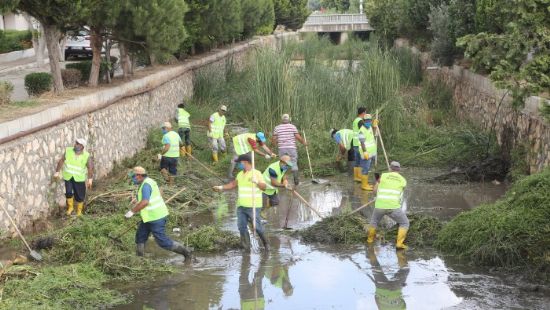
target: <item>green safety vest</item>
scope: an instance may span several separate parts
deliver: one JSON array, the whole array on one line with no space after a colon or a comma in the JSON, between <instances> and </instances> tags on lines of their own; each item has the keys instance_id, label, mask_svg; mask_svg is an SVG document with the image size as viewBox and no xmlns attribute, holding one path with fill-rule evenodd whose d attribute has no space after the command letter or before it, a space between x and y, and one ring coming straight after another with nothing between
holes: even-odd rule
<instances>
[{"instance_id":1,"label":"green safety vest","mask_svg":"<svg viewBox=\"0 0 550 310\"><path fill-rule=\"evenodd\" d=\"M376 288L375 296L375 300L379 310L405 310L406 306L405 302L403 298L401 289L391 290L380 288Z\"/></svg>"},{"instance_id":2,"label":"green safety vest","mask_svg":"<svg viewBox=\"0 0 550 310\"><path fill-rule=\"evenodd\" d=\"M369 158L377 155L377 147L375 138L373 132L372 128L367 129L367 128L363 126L360 130L360 134L361 134L365 137L365 141L364 144L366 149L361 148L364 153L365 151L369 154ZM361 154L361 157L363 157L363 154Z\"/></svg>"},{"instance_id":3,"label":"green safety vest","mask_svg":"<svg viewBox=\"0 0 550 310\"><path fill-rule=\"evenodd\" d=\"M342 129L337 132L340 136L341 140L341 142L344 146L346 150L350 150L352 145L352 141L355 135L355 134L352 130L348 129Z\"/></svg>"},{"instance_id":4,"label":"green safety vest","mask_svg":"<svg viewBox=\"0 0 550 310\"><path fill-rule=\"evenodd\" d=\"M144 223L154 221L168 216L168 209L160 193L157 183L151 178L147 177L143 181L138 190L138 202L142 200L142 189L144 184L149 184L152 189L151 196L149 200L148 205L140 211L140 215Z\"/></svg>"},{"instance_id":5,"label":"green safety vest","mask_svg":"<svg viewBox=\"0 0 550 310\"><path fill-rule=\"evenodd\" d=\"M245 134L240 134L234 137L233 138L233 145L236 155L240 155L248 153L252 151L252 147L250 145L248 141L249 138L255 140L257 135L249 133L243 133Z\"/></svg>"},{"instance_id":6,"label":"green safety vest","mask_svg":"<svg viewBox=\"0 0 550 310\"><path fill-rule=\"evenodd\" d=\"M258 297L258 299L241 299L241 310L261 310L265 309L265 301L264 297Z\"/></svg>"},{"instance_id":7,"label":"green safety vest","mask_svg":"<svg viewBox=\"0 0 550 310\"><path fill-rule=\"evenodd\" d=\"M280 160L269 165L267 169L263 172L263 176L267 186L265 191L264 189L264 193L268 195L272 195L278 193L278 188L272 186L271 181L271 177L269 173L269 169L273 169L277 174L277 178L276 178L279 183L282 181L284 174L280 166Z\"/></svg>"},{"instance_id":8,"label":"green safety vest","mask_svg":"<svg viewBox=\"0 0 550 310\"><path fill-rule=\"evenodd\" d=\"M355 135L353 139L353 146L360 146L360 142L358 138L358 135L360 131L359 124L360 121L363 120L361 117L356 117L353 122L352 125L352 129L355 134Z\"/></svg>"},{"instance_id":9,"label":"green safety vest","mask_svg":"<svg viewBox=\"0 0 550 310\"><path fill-rule=\"evenodd\" d=\"M236 178L238 185L238 194L237 205L238 207L257 208L261 208L263 204L262 203L262 191L258 187L258 186L252 183L252 175L253 175L251 171L245 173L245 171L241 171L237 174ZM258 181L261 181L263 176L259 170L253 170L254 175L255 174ZM254 195L254 204L252 198Z\"/></svg>"},{"instance_id":10,"label":"green safety vest","mask_svg":"<svg viewBox=\"0 0 550 310\"><path fill-rule=\"evenodd\" d=\"M179 128L190 128L190 120L189 122L190 113L185 110L186 109L178 108L178 124Z\"/></svg>"},{"instance_id":11,"label":"green safety vest","mask_svg":"<svg viewBox=\"0 0 550 310\"><path fill-rule=\"evenodd\" d=\"M404 177L402 177L399 173L395 172L388 172L382 174L380 178L380 182L378 186L377 195L375 202L375 208L384 209L397 209L401 207L401 201L403 194L405 188L407 183Z\"/></svg>"},{"instance_id":12,"label":"green safety vest","mask_svg":"<svg viewBox=\"0 0 550 310\"><path fill-rule=\"evenodd\" d=\"M175 131L169 131L162 137L164 141L164 137L168 138L170 146L168 151L164 154L163 155L164 157L177 158L178 158L180 154L179 151L181 138L180 137Z\"/></svg>"},{"instance_id":13,"label":"green safety vest","mask_svg":"<svg viewBox=\"0 0 550 310\"><path fill-rule=\"evenodd\" d=\"M74 147L67 147L65 153L65 157L63 171L63 180L69 181L72 177L77 182L83 182L86 180L87 170L87 164L89 157L89 152L84 151L79 155L75 154Z\"/></svg>"},{"instance_id":14,"label":"green safety vest","mask_svg":"<svg viewBox=\"0 0 550 310\"><path fill-rule=\"evenodd\" d=\"M210 116L214 118L214 120L211 125L211 136L214 140L215 139L223 138L225 125L226 125L226 120L225 116L221 116L217 111Z\"/></svg>"}]
</instances>

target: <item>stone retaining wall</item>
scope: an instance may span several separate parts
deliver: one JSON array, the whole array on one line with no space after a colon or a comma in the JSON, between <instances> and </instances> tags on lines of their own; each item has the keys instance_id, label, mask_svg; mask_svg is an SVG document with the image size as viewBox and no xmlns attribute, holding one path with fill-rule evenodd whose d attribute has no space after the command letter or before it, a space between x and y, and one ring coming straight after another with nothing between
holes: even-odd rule
<instances>
[{"instance_id":1,"label":"stone retaining wall","mask_svg":"<svg viewBox=\"0 0 550 310\"><path fill-rule=\"evenodd\" d=\"M52 182L51 179L57 162L67 146L72 145L77 136L88 139L88 150L94 158L96 179L108 174L116 163L133 155L145 146L147 134L150 129L174 117L177 104L184 98L190 98L193 94L193 78L195 70L213 66L223 66L227 60L231 59L237 67L243 64L254 47L261 46L280 47L281 41L296 38L294 32L285 34L263 37L195 59L186 61L182 64L124 84L65 102L58 106L23 118L0 124L0 141L9 141L0 144L0 204L4 205L20 227L24 230L31 231L35 221L44 217L56 210L57 203L64 203L62 183ZM15 233L4 213L0 211L0 231Z\"/></svg>"},{"instance_id":2,"label":"stone retaining wall","mask_svg":"<svg viewBox=\"0 0 550 310\"><path fill-rule=\"evenodd\" d=\"M394 45L400 47L409 47L414 52L419 54L427 77L433 79L442 79L453 91L453 101L459 117L472 121L486 131L494 130L499 144L507 150L523 145L527 147L527 152L525 160L528 164L531 173L539 172L550 165L550 122L546 121L539 113L540 106L550 104L548 100L534 96L527 98L524 109L515 109L511 103L511 98L506 91L495 87L489 78L475 73L459 66L447 67L439 67L432 62L428 53L421 53L415 48L409 46L407 40L397 39ZM505 157L510 155L504 153Z\"/></svg>"}]
</instances>

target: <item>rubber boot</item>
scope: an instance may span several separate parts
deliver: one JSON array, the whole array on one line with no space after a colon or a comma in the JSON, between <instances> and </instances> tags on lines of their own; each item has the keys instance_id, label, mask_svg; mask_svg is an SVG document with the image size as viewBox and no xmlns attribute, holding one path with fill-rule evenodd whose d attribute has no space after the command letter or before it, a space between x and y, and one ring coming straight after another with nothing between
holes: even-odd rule
<instances>
[{"instance_id":1,"label":"rubber boot","mask_svg":"<svg viewBox=\"0 0 550 310\"><path fill-rule=\"evenodd\" d=\"M212 159L214 163L217 163L218 161L218 154L217 152L213 152L212 155Z\"/></svg>"},{"instance_id":2,"label":"rubber boot","mask_svg":"<svg viewBox=\"0 0 550 310\"><path fill-rule=\"evenodd\" d=\"M405 268L407 265L407 260L404 251L396 251L396 255L398 260L398 266L401 268Z\"/></svg>"},{"instance_id":3,"label":"rubber boot","mask_svg":"<svg viewBox=\"0 0 550 310\"><path fill-rule=\"evenodd\" d=\"M77 202L76 207L76 216L79 217L82 215L83 208L84 204L84 202Z\"/></svg>"},{"instance_id":4,"label":"rubber boot","mask_svg":"<svg viewBox=\"0 0 550 310\"><path fill-rule=\"evenodd\" d=\"M191 247L186 247L179 243L174 241L172 246L170 250L173 252L180 254L184 256L186 260L190 258L192 253L195 250Z\"/></svg>"},{"instance_id":5,"label":"rubber boot","mask_svg":"<svg viewBox=\"0 0 550 310\"><path fill-rule=\"evenodd\" d=\"M261 233L257 232L257 234L262 242L264 249L266 253L269 252L270 249L269 246L267 239L265 235L265 233Z\"/></svg>"},{"instance_id":6,"label":"rubber boot","mask_svg":"<svg viewBox=\"0 0 550 310\"><path fill-rule=\"evenodd\" d=\"M360 167L354 167L354 181L355 181L360 183L362 179L362 168Z\"/></svg>"},{"instance_id":7,"label":"rubber boot","mask_svg":"<svg viewBox=\"0 0 550 310\"><path fill-rule=\"evenodd\" d=\"M67 198L66 201L67 209L66 214L67 216L71 215L74 209L74 199L72 196L71 198Z\"/></svg>"},{"instance_id":8,"label":"rubber boot","mask_svg":"<svg viewBox=\"0 0 550 310\"><path fill-rule=\"evenodd\" d=\"M373 189L372 185L370 185L368 179L369 179L368 174L366 175L361 175L361 189L367 191L372 191Z\"/></svg>"},{"instance_id":9,"label":"rubber boot","mask_svg":"<svg viewBox=\"0 0 550 310\"><path fill-rule=\"evenodd\" d=\"M376 235L376 228L371 226L371 227L368 228L368 234L367 243L369 243L369 244L374 242Z\"/></svg>"},{"instance_id":10,"label":"rubber boot","mask_svg":"<svg viewBox=\"0 0 550 310\"><path fill-rule=\"evenodd\" d=\"M236 164L233 160L231 160L230 165L228 172L228 175L227 175L229 179L234 179L233 171L235 170Z\"/></svg>"},{"instance_id":11,"label":"rubber boot","mask_svg":"<svg viewBox=\"0 0 550 310\"><path fill-rule=\"evenodd\" d=\"M242 249L248 251L250 250L250 237L248 233L244 233L246 234L240 234L240 238L241 244Z\"/></svg>"},{"instance_id":12,"label":"rubber boot","mask_svg":"<svg viewBox=\"0 0 550 310\"><path fill-rule=\"evenodd\" d=\"M407 228L401 228L401 226L398 230L396 245L396 249L401 250L405 250L408 248L404 243L408 230Z\"/></svg>"},{"instance_id":13,"label":"rubber boot","mask_svg":"<svg viewBox=\"0 0 550 310\"><path fill-rule=\"evenodd\" d=\"M187 145L186 148L186 152L189 157L192 155L192 145Z\"/></svg>"},{"instance_id":14,"label":"rubber boot","mask_svg":"<svg viewBox=\"0 0 550 310\"><path fill-rule=\"evenodd\" d=\"M180 157L182 157L182 158L186 156L186 150L185 146L181 146L179 150Z\"/></svg>"},{"instance_id":15,"label":"rubber boot","mask_svg":"<svg viewBox=\"0 0 550 310\"><path fill-rule=\"evenodd\" d=\"M295 187L296 186L300 185L299 184L299 171L292 171L293 179Z\"/></svg>"},{"instance_id":16,"label":"rubber boot","mask_svg":"<svg viewBox=\"0 0 550 310\"><path fill-rule=\"evenodd\" d=\"M137 244L136 245L136 255L139 256L144 256L145 244L143 243L139 243Z\"/></svg>"}]
</instances>

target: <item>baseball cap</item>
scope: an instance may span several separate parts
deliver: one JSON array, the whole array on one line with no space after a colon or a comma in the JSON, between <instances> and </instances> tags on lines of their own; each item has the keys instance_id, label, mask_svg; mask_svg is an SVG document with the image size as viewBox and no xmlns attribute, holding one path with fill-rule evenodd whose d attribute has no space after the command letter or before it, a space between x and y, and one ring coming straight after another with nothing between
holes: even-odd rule
<instances>
[{"instance_id":1,"label":"baseball cap","mask_svg":"<svg viewBox=\"0 0 550 310\"><path fill-rule=\"evenodd\" d=\"M399 168L401 167L399 162L395 161L393 161L390 163L390 167Z\"/></svg>"},{"instance_id":2,"label":"baseball cap","mask_svg":"<svg viewBox=\"0 0 550 310\"><path fill-rule=\"evenodd\" d=\"M366 120L372 120L372 115L370 114L366 114L363 119Z\"/></svg>"},{"instance_id":3,"label":"baseball cap","mask_svg":"<svg viewBox=\"0 0 550 310\"><path fill-rule=\"evenodd\" d=\"M220 108L220 110L225 111L227 111L227 107L225 105L221 105Z\"/></svg>"},{"instance_id":4,"label":"baseball cap","mask_svg":"<svg viewBox=\"0 0 550 310\"><path fill-rule=\"evenodd\" d=\"M267 142L266 141L266 138L264 133L260 131L260 133L259 131L256 135L259 140L263 143Z\"/></svg>"},{"instance_id":5,"label":"baseball cap","mask_svg":"<svg viewBox=\"0 0 550 310\"><path fill-rule=\"evenodd\" d=\"M162 128L172 128L172 124L169 122L164 122L161 127Z\"/></svg>"},{"instance_id":6,"label":"baseball cap","mask_svg":"<svg viewBox=\"0 0 550 310\"><path fill-rule=\"evenodd\" d=\"M283 114L282 117L282 121L290 122L290 118L289 114Z\"/></svg>"},{"instance_id":7,"label":"baseball cap","mask_svg":"<svg viewBox=\"0 0 550 310\"><path fill-rule=\"evenodd\" d=\"M76 141L77 143L82 145L85 146L86 146L87 142L84 138L77 138Z\"/></svg>"},{"instance_id":8,"label":"baseball cap","mask_svg":"<svg viewBox=\"0 0 550 310\"><path fill-rule=\"evenodd\" d=\"M280 160L285 162L289 167L292 167L293 165L291 161L291 157L290 156L285 154L286 155L281 156L280 159Z\"/></svg>"},{"instance_id":9,"label":"baseball cap","mask_svg":"<svg viewBox=\"0 0 550 310\"><path fill-rule=\"evenodd\" d=\"M146 169L140 166L137 166L133 168L133 172L134 174L143 175L147 174L146 170L144 170Z\"/></svg>"}]
</instances>

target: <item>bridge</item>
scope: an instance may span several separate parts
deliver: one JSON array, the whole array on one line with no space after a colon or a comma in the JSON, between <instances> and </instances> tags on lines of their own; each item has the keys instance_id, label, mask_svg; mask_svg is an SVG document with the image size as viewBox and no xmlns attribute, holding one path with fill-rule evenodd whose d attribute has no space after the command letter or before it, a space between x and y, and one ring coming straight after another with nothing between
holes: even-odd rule
<instances>
[{"instance_id":1,"label":"bridge","mask_svg":"<svg viewBox=\"0 0 550 310\"><path fill-rule=\"evenodd\" d=\"M344 42L347 38L349 32L367 33L374 30L370 25L367 17L363 14L311 14L307 19L299 31L301 33L314 33L329 34L332 40L338 43Z\"/></svg>"}]
</instances>

